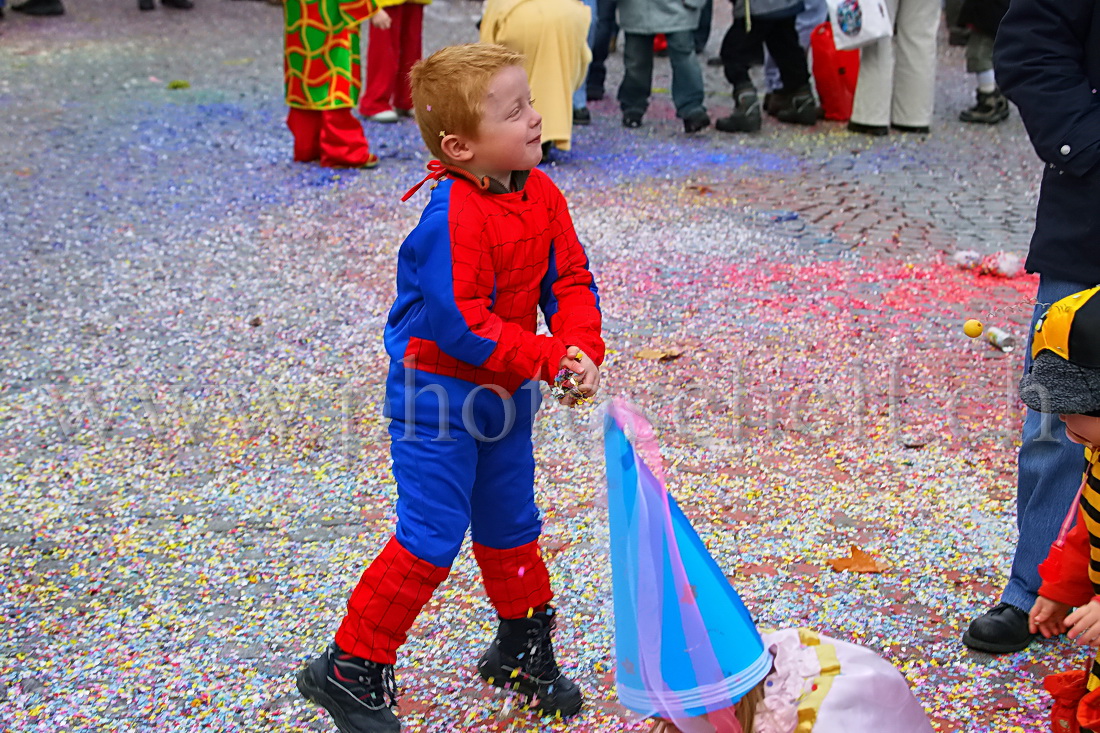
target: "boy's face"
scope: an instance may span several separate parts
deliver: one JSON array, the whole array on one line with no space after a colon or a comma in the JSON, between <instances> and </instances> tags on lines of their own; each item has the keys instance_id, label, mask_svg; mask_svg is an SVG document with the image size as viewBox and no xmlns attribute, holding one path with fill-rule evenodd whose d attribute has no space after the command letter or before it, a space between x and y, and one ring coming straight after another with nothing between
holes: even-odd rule
<instances>
[{"instance_id":1,"label":"boy's face","mask_svg":"<svg viewBox=\"0 0 1100 733\"><path fill-rule=\"evenodd\" d=\"M1065 423L1067 436L1070 440L1087 446L1094 447L1100 446L1100 417L1077 414L1061 414L1060 419Z\"/></svg>"},{"instance_id":2,"label":"boy's face","mask_svg":"<svg viewBox=\"0 0 1100 733\"><path fill-rule=\"evenodd\" d=\"M489 176L503 183L508 183L513 170L529 170L541 163L541 116L532 106L531 95L525 71L519 66L508 66L497 72L490 81L483 107L483 112L475 140L468 141L468 147L473 153L468 166L476 173Z\"/></svg>"}]
</instances>

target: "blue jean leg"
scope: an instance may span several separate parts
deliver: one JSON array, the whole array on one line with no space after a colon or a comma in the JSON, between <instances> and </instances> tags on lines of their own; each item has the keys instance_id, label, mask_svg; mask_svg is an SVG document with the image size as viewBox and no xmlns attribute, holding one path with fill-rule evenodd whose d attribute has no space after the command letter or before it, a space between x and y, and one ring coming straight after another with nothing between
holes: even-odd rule
<instances>
[{"instance_id":1,"label":"blue jean leg","mask_svg":"<svg viewBox=\"0 0 1100 733\"><path fill-rule=\"evenodd\" d=\"M590 50L593 49L597 27L597 0L583 0L584 4L591 10L591 19L587 39L587 44ZM587 107L586 84L582 81L581 85L574 91L572 103L574 109L579 109Z\"/></svg>"},{"instance_id":2,"label":"blue jean leg","mask_svg":"<svg viewBox=\"0 0 1100 733\"><path fill-rule=\"evenodd\" d=\"M672 72L672 96L678 118L685 119L704 111L704 88L702 71L694 52L694 31L686 30L666 34L669 56Z\"/></svg>"},{"instance_id":3,"label":"blue jean leg","mask_svg":"<svg viewBox=\"0 0 1100 733\"><path fill-rule=\"evenodd\" d=\"M1056 415L1047 415L1028 409L1024 423L1018 466L1017 517L1019 536L1008 581L1000 600L1028 611L1034 602L1041 582L1037 566L1044 560L1079 487L1084 467L1083 447L1066 438L1064 425ZM1093 285L1089 283L1069 282L1041 276L1025 356L1025 372L1031 363L1031 339L1035 323L1048 306L1054 302Z\"/></svg>"},{"instance_id":4,"label":"blue jean leg","mask_svg":"<svg viewBox=\"0 0 1100 733\"><path fill-rule=\"evenodd\" d=\"M643 116L648 107L648 102L652 86L653 56L653 35L625 33L623 54L624 68L624 77L617 94L621 110L624 115Z\"/></svg>"}]
</instances>

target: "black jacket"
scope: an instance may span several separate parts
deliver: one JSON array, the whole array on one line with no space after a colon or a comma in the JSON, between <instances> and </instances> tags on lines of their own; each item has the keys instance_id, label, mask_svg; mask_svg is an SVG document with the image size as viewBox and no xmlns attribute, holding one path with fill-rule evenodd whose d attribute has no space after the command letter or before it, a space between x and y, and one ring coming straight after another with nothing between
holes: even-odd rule
<instances>
[{"instance_id":1,"label":"black jacket","mask_svg":"<svg viewBox=\"0 0 1100 733\"><path fill-rule=\"evenodd\" d=\"M1087 284L1100 284L1100 96L1096 91L1100 84L1100 0L1013 0L996 36L994 60L997 80L1007 96L1016 103L1031 140L1040 158L1046 163L1036 217L1036 224L1026 264L1028 270L1060 279Z\"/></svg>"}]
</instances>

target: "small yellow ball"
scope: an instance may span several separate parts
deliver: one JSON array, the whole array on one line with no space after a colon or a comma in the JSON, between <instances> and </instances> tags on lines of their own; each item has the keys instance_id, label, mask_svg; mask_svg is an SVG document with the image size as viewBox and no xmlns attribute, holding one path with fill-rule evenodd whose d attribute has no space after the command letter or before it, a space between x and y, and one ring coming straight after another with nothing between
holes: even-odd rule
<instances>
[{"instance_id":1,"label":"small yellow ball","mask_svg":"<svg viewBox=\"0 0 1100 733\"><path fill-rule=\"evenodd\" d=\"M963 326L963 330L966 335L971 338L976 338L982 335L984 328L982 323L975 319L968 319Z\"/></svg>"}]
</instances>

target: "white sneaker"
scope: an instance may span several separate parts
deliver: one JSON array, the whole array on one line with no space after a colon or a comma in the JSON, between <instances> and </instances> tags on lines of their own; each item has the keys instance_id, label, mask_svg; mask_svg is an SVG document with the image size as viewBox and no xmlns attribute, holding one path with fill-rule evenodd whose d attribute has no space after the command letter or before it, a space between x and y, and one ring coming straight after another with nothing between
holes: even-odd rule
<instances>
[{"instance_id":1,"label":"white sneaker","mask_svg":"<svg viewBox=\"0 0 1100 733\"><path fill-rule=\"evenodd\" d=\"M386 110L373 115L367 116L364 119L375 122L386 123L393 123L398 121L398 114L392 109L390 110Z\"/></svg>"}]
</instances>

